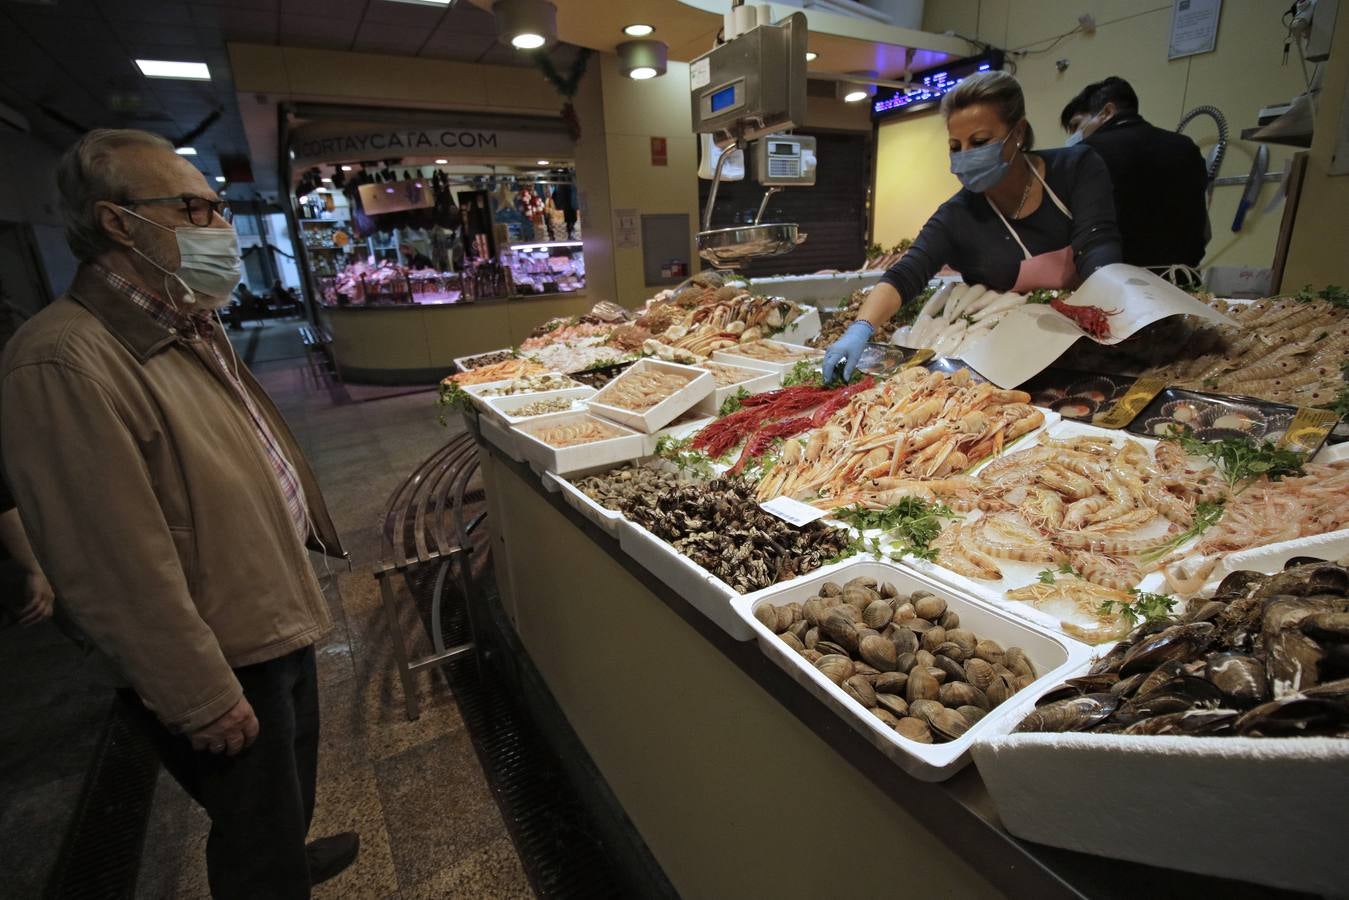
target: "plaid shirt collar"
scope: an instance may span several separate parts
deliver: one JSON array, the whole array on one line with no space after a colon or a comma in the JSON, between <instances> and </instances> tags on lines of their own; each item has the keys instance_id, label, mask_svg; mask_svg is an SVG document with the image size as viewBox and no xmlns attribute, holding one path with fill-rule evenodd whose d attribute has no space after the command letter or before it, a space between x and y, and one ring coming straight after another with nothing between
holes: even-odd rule
<instances>
[{"instance_id":1,"label":"plaid shirt collar","mask_svg":"<svg viewBox=\"0 0 1349 900\"><path fill-rule=\"evenodd\" d=\"M158 295L142 289L127 279L95 264L95 269L113 290L131 300L133 304L170 332L188 339L209 339L214 333L214 326L210 314L203 311L185 313Z\"/></svg>"}]
</instances>

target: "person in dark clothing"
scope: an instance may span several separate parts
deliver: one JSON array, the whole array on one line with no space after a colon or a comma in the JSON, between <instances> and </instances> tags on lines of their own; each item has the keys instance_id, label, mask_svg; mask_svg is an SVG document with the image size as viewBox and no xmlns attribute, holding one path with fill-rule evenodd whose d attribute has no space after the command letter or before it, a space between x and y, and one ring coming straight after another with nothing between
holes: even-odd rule
<instances>
[{"instance_id":1,"label":"person in dark clothing","mask_svg":"<svg viewBox=\"0 0 1349 900\"><path fill-rule=\"evenodd\" d=\"M856 322L830 347L823 364L823 376L829 381L840 361L849 379L873 330L923 291L931 277L946 263L959 270L967 283L980 283L999 291L1072 288L1102 266L1120 261L1119 233L1116 228L1110 180L1103 162L1089 147L1077 147L1030 153L1033 138L1020 85L1010 73L991 71L969 76L943 98L942 111L946 118L951 169L965 186L931 216L906 254L888 270L863 303Z\"/></svg>"},{"instance_id":2,"label":"person in dark clothing","mask_svg":"<svg viewBox=\"0 0 1349 900\"><path fill-rule=\"evenodd\" d=\"M1198 267L1210 236L1205 193L1207 176L1204 158L1191 138L1155 126L1140 117L1136 93L1126 80L1114 76L1090 85L1065 108L1062 118L1066 130L1073 119L1070 112L1080 98L1082 114L1072 130L1104 160L1114 187L1114 203L1122 244L1123 261L1138 266L1159 269L1179 265Z\"/></svg>"},{"instance_id":3,"label":"person in dark clothing","mask_svg":"<svg viewBox=\"0 0 1349 900\"><path fill-rule=\"evenodd\" d=\"M1061 112L1060 122L1064 131L1068 136L1064 146L1074 146L1082 140L1079 130L1081 123L1088 117L1087 108L1087 91L1084 90L1067 103Z\"/></svg>"}]
</instances>

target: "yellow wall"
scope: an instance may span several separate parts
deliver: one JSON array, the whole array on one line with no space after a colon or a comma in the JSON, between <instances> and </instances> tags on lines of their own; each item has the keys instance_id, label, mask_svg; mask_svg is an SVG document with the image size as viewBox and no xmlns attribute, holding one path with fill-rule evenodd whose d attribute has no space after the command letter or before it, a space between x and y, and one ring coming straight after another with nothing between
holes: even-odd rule
<instances>
[{"instance_id":1,"label":"yellow wall","mask_svg":"<svg viewBox=\"0 0 1349 900\"><path fill-rule=\"evenodd\" d=\"M1327 65L1305 180L1301 193L1290 251L1281 290L1295 290L1305 284L1320 286L1331 284L1349 285L1349 226L1345 222L1345 211L1349 209L1349 175L1329 176L1328 169L1334 148L1335 137L1346 126L1343 117L1349 116L1346 94L1349 90L1349 7L1342 5L1337 21L1333 44L1336 50Z\"/></svg>"},{"instance_id":2,"label":"yellow wall","mask_svg":"<svg viewBox=\"0 0 1349 900\"><path fill-rule=\"evenodd\" d=\"M1288 100L1303 87L1297 63L1281 67L1282 35L1279 19L1288 4L1283 0L1245 0L1223 4L1216 51L1175 61L1166 60L1172 4L1155 0L1085 0L1075 5L1048 0L927 0L923 29L939 33L949 30L1004 48L1037 50L1048 47L1052 39L1075 27L1079 13L1092 13L1098 25L1095 34L1069 36L1047 51L1014 59L1017 75L1026 90L1029 116L1039 147L1061 146L1064 136L1057 121L1062 106L1086 84L1113 74L1128 79L1139 95L1142 115L1159 127L1173 128L1184 111L1201 104L1215 105L1227 115L1231 137L1221 175L1245 175L1258 145L1236 139L1242 128L1253 126L1260 106ZM956 188L949 174L939 114L882 126L878 148L876 241L885 245L915 234L928 214ZM1276 185L1268 184L1238 235L1229 230L1242 187L1216 187L1211 213L1213 233L1204 265L1270 265L1283 208L1262 211L1275 194ZM1203 118L1185 129L1205 153L1217 137L1212 120ZM1270 172L1280 172L1292 149L1271 145ZM1068 70L1059 74L1054 62L1067 58Z\"/></svg>"}]
</instances>

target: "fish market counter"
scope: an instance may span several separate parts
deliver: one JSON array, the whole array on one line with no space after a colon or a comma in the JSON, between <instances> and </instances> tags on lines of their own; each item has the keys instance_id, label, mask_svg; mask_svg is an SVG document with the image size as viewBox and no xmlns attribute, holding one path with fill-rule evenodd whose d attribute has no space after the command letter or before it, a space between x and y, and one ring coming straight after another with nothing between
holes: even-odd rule
<instances>
[{"instance_id":1,"label":"fish market counter","mask_svg":"<svg viewBox=\"0 0 1349 900\"><path fill-rule=\"evenodd\" d=\"M325 307L320 315L333 337L335 355L345 381L387 385L436 383L454 368L454 359L490 349L514 346L526 339L533 328L552 318L578 316L588 313L594 302L585 291L449 303L370 306Z\"/></svg>"},{"instance_id":2,"label":"fish market counter","mask_svg":"<svg viewBox=\"0 0 1349 900\"><path fill-rule=\"evenodd\" d=\"M989 795L972 764L940 784L913 779L766 657L754 641L737 642L622 551L618 542L547 490L533 471L479 439L502 611L520 648L678 894L687 897L961 896L1136 897L1159 892L1168 896L1272 896L1270 889L1067 851L1017 840L1000 827Z\"/></svg>"}]
</instances>

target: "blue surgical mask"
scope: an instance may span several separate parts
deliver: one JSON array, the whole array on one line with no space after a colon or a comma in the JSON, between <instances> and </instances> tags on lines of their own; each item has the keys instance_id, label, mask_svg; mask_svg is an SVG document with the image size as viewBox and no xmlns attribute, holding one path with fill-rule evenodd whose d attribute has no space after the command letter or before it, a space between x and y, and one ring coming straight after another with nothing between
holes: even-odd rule
<instances>
[{"instance_id":1,"label":"blue surgical mask","mask_svg":"<svg viewBox=\"0 0 1349 900\"><path fill-rule=\"evenodd\" d=\"M976 193L984 193L1000 182L1010 168L1010 162L1002 158L1003 147L1009 137L1011 132L998 143L988 143L982 146L955 152L950 154L950 170L960 181L965 188Z\"/></svg>"},{"instance_id":2,"label":"blue surgical mask","mask_svg":"<svg viewBox=\"0 0 1349 900\"><path fill-rule=\"evenodd\" d=\"M1081 129L1079 129L1071 134L1065 139L1064 146L1069 147L1074 146L1084 140L1084 135Z\"/></svg>"}]
</instances>

